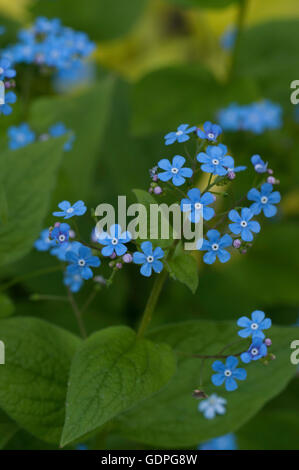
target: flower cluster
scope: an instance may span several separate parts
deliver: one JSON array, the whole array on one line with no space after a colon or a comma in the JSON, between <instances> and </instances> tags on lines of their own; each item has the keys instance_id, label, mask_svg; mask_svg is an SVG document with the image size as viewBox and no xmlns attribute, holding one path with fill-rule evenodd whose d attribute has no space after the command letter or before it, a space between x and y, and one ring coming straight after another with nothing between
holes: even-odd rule
<instances>
[{"instance_id":1,"label":"flower cluster","mask_svg":"<svg viewBox=\"0 0 299 470\"><path fill-rule=\"evenodd\" d=\"M47 133L42 134L37 137L36 134L27 123L23 123L18 126L12 126L8 129L7 133L9 140L9 147L11 150L15 150L19 148L24 147L32 143L37 140L41 140L43 141L48 140L51 136L53 138L62 136L70 132L70 137L64 145L64 151L69 151L72 149L75 138L74 132L67 129L63 123L59 122L50 127Z\"/></svg>"},{"instance_id":2,"label":"flower cluster","mask_svg":"<svg viewBox=\"0 0 299 470\"><path fill-rule=\"evenodd\" d=\"M226 131L238 131L243 130L252 132L256 134L260 134L268 130L277 129L282 126L282 109L279 105L274 103L269 100L265 100L263 101L254 103L247 105L240 105L233 103L226 108L219 111L218 116L219 122L222 128Z\"/></svg>"},{"instance_id":3,"label":"flower cluster","mask_svg":"<svg viewBox=\"0 0 299 470\"><path fill-rule=\"evenodd\" d=\"M26 29L22 29L18 35L18 43L8 47L4 52L4 56L14 63L20 63L35 64L58 70L63 70L71 67L73 63L81 60L89 56L95 48L95 44L89 40L88 36L84 33L75 31L68 27L64 27L59 19L49 19L42 17L38 17L33 25Z\"/></svg>"},{"instance_id":4,"label":"flower cluster","mask_svg":"<svg viewBox=\"0 0 299 470\"><path fill-rule=\"evenodd\" d=\"M4 103L0 105L0 114L6 115L10 115L12 113L12 109L11 104L14 104L16 102L17 98L16 94L12 91L7 91L5 94L5 91L15 87L15 83L16 71L13 66L12 61L5 57L0 58L0 79L4 84L4 90L5 96Z\"/></svg>"}]
</instances>

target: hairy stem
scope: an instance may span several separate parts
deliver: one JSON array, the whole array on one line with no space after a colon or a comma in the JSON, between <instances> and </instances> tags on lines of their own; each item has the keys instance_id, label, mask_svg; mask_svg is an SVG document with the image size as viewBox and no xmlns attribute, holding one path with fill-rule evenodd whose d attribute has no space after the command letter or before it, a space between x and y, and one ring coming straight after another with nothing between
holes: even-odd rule
<instances>
[{"instance_id":1,"label":"hairy stem","mask_svg":"<svg viewBox=\"0 0 299 470\"><path fill-rule=\"evenodd\" d=\"M87 336L87 335L84 323L82 317L81 312L76 302L72 293L69 288L67 288L68 298L73 311L76 318L81 335L84 340Z\"/></svg>"}]
</instances>

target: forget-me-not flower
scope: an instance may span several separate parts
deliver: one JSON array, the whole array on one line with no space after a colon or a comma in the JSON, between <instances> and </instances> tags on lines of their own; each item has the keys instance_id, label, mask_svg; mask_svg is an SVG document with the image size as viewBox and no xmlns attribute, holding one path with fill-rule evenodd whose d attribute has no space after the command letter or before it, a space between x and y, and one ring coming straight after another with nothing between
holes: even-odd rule
<instances>
[{"instance_id":1,"label":"forget-me-not flower","mask_svg":"<svg viewBox=\"0 0 299 470\"><path fill-rule=\"evenodd\" d=\"M138 252L133 253L133 262L136 264L143 264L140 270L141 274L147 277L150 277L152 273L152 270L157 273L160 273L163 269L163 265L160 259L164 258L164 251L159 247L153 249L152 242L146 241L141 244L141 248L144 253Z\"/></svg>"},{"instance_id":2,"label":"forget-me-not flower","mask_svg":"<svg viewBox=\"0 0 299 470\"><path fill-rule=\"evenodd\" d=\"M253 339L252 343L247 351L241 354L240 359L245 363L249 363L254 360L258 360L267 355L267 347L264 343L262 338L256 337L258 338L253 338Z\"/></svg>"},{"instance_id":3,"label":"forget-me-not flower","mask_svg":"<svg viewBox=\"0 0 299 470\"><path fill-rule=\"evenodd\" d=\"M68 201L63 201L58 204L58 207L62 210L53 212L53 215L57 217L64 217L64 219L68 219L74 216L79 216L84 215L87 209L83 201L79 200L73 205Z\"/></svg>"},{"instance_id":4,"label":"forget-me-not flower","mask_svg":"<svg viewBox=\"0 0 299 470\"><path fill-rule=\"evenodd\" d=\"M237 450L237 446L235 434L231 433L221 436L217 437L203 443L198 446L198 450Z\"/></svg>"},{"instance_id":5,"label":"forget-me-not flower","mask_svg":"<svg viewBox=\"0 0 299 470\"><path fill-rule=\"evenodd\" d=\"M189 125L187 124L180 124L182 125L178 126L177 131L166 134L164 138L165 138L165 145L170 145L177 141L177 142L181 143L185 142L190 139L190 133L195 131L196 127L195 126L189 127Z\"/></svg>"},{"instance_id":6,"label":"forget-me-not flower","mask_svg":"<svg viewBox=\"0 0 299 470\"><path fill-rule=\"evenodd\" d=\"M260 224L256 221L251 220L254 215L250 209L246 208L242 208L241 215L235 210L231 210L228 215L229 219L234 223L229 224L229 227L232 232L237 235L241 235L242 240L248 242L252 241L253 237L252 232L256 233L260 232Z\"/></svg>"},{"instance_id":7,"label":"forget-me-not flower","mask_svg":"<svg viewBox=\"0 0 299 470\"><path fill-rule=\"evenodd\" d=\"M5 98L5 103L1 105L0 106L0 116L1 114L6 115L10 115L12 112L12 107L9 105L15 103L17 99L17 97L15 93L11 91L10 91L6 93Z\"/></svg>"},{"instance_id":8,"label":"forget-me-not flower","mask_svg":"<svg viewBox=\"0 0 299 470\"><path fill-rule=\"evenodd\" d=\"M238 318L237 325L244 328L238 332L238 335L243 338L248 338L246 337L252 336L252 338L260 338L262 339L266 337L263 331L270 328L272 324L271 319L265 317L265 312L257 310L252 312L251 319L245 316Z\"/></svg>"},{"instance_id":9,"label":"forget-me-not flower","mask_svg":"<svg viewBox=\"0 0 299 470\"><path fill-rule=\"evenodd\" d=\"M227 404L227 400L221 397L216 394L212 394L206 399L199 402L198 409L203 414L205 418L210 420L215 418L217 414L222 415L226 413L226 410L225 405Z\"/></svg>"},{"instance_id":10,"label":"forget-me-not flower","mask_svg":"<svg viewBox=\"0 0 299 470\"><path fill-rule=\"evenodd\" d=\"M13 68L10 60L5 57L4 57L0 59L0 80L2 81L6 79L10 79L15 77L16 76L16 72L14 68Z\"/></svg>"},{"instance_id":11,"label":"forget-me-not flower","mask_svg":"<svg viewBox=\"0 0 299 470\"><path fill-rule=\"evenodd\" d=\"M56 241L57 243L62 244L67 243L69 239L69 234L70 228L69 224L65 223L61 223L61 224L55 226L51 232L50 234L51 238L52 239Z\"/></svg>"},{"instance_id":12,"label":"forget-me-not flower","mask_svg":"<svg viewBox=\"0 0 299 470\"><path fill-rule=\"evenodd\" d=\"M211 193L207 192L201 195L201 191L197 188L191 188L187 194L188 198L181 199L181 208L182 212L189 212L188 217L191 222L197 223L200 219L202 214L203 219L208 221L213 217L215 213L214 209L208 206L214 202L215 202L215 197Z\"/></svg>"},{"instance_id":13,"label":"forget-me-not flower","mask_svg":"<svg viewBox=\"0 0 299 470\"><path fill-rule=\"evenodd\" d=\"M192 169L187 167L183 167L186 160L181 156L177 155L173 157L172 163L167 159L163 159L158 162L158 167L166 171L158 173L158 177L161 181L166 182L172 179L172 183L176 186L182 186L185 182L185 178L189 178L192 177L193 171Z\"/></svg>"},{"instance_id":14,"label":"forget-me-not flower","mask_svg":"<svg viewBox=\"0 0 299 470\"><path fill-rule=\"evenodd\" d=\"M221 237L221 235L216 229L210 229L207 233L208 240L204 239L202 245L200 249L202 251L207 251L203 257L203 261L207 264L213 264L216 260L217 256L221 263L225 263L229 260L231 256L229 252L224 249L232 245L232 238L227 234Z\"/></svg>"},{"instance_id":15,"label":"forget-me-not flower","mask_svg":"<svg viewBox=\"0 0 299 470\"><path fill-rule=\"evenodd\" d=\"M269 183L265 183L261 186L261 190L259 191L255 188L253 188L248 192L247 197L249 201L254 201L250 208L254 215L259 215L263 210L264 215L269 218L274 216L277 212L277 208L274 204L280 203L281 198L281 194L277 191L273 191L273 185Z\"/></svg>"},{"instance_id":16,"label":"forget-me-not flower","mask_svg":"<svg viewBox=\"0 0 299 470\"><path fill-rule=\"evenodd\" d=\"M60 122L55 124L49 128L49 132L50 136L54 137L60 137L64 135L69 132L71 131L62 123ZM64 147L63 147L65 151L69 151L72 149L74 140L75 140L75 134L72 132L69 139L68 140L64 145Z\"/></svg>"},{"instance_id":17,"label":"forget-me-not flower","mask_svg":"<svg viewBox=\"0 0 299 470\"><path fill-rule=\"evenodd\" d=\"M35 139L35 134L27 123L23 123L18 126L12 126L8 129L7 133L9 138L9 148L13 150L23 147L32 143Z\"/></svg>"},{"instance_id":18,"label":"forget-me-not flower","mask_svg":"<svg viewBox=\"0 0 299 470\"><path fill-rule=\"evenodd\" d=\"M216 142L218 137L222 132L222 130L220 126L216 124L214 124L209 121L208 121L203 124L203 130L199 129L197 129L197 134L201 139L205 139L212 142Z\"/></svg>"},{"instance_id":19,"label":"forget-me-not flower","mask_svg":"<svg viewBox=\"0 0 299 470\"><path fill-rule=\"evenodd\" d=\"M216 175L223 176L227 174L228 168L234 167L234 159L230 156L226 155L227 151L227 146L220 144L216 146L208 146L205 152L200 152L197 156L197 160L202 163L201 167L202 171Z\"/></svg>"},{"instance_id":20,"label":"forget-me-not flower","mask_svg":"<svg viewBox=\"0 0 299 470\"><path fill-rule=\"evenodd\" d=\"M92 255L92 252L90 248L85 246L81 245L78 251L69 250L66 254L66 260L71 263L67 268L67 273L72 275L79 274L83 279L87 280L93 277L93 273L90 267L98 267L101 263L99 258Z\"/></svg>"},{"instance_id":21,"label":"forget-me-not flower","mask_svg":"<svg viewBox=\"0 0 299 470\"><path fill-rule=\"evenodd\" d=\"M236 380L245 380L247 376L246 370L242 368L237 368L238 362L239 362L237 358L233 356L229 356L226 360L225 364L218 360L213 363L212 367L216 374L212 375L211 379L213 384L216 386L220 386L225 382L225 387L227 391L235 391L238 387Z\"/></svg>"},{"instance_id":22,"label":"forget-me-not flower","mask_svg":"<svg viewBox=\"0 0 299 470\"><path fill-rule=\"evenodd\" d=\"M36 240L34 244L34 247L39 251L47 251L52 247L56 245L56 242L50 238L49 230L48 228L41 231L39 239Z\"/></svg>"},{"instance_id":23,"label":"forget-me-not flower","mask_svg":"<svg viewBox=\"0 0 299 470\"><path fill-rule=\"evenodd\" d=\"M71 273L67 271L66 270L64 277L64 284L69 287L70 291L74 293L77 293L81 288L83 284L83 279L79 273Z\"/></svg>"},{"instance_id":24,"label":"forget-me-not flower","mask_svg":"<svg viewBox=\"0 0 299 470\"><path fill-rule=\"evenodd\" d=\"M256 155L258 154L251 156L251 161L254 167L254 170L258 173L263 173L267 172L268 166L268 162L265 163L261 158L260 155Z\"/></svg>"},{"instance_id":25,"label":"forget-me-not flower","mask_svg":"<svg viewBox=\"0 0 299 470\"><path fill-rule=\"evenodd\" d=\"M101 245L105 245L101 251L103 256L111 256L114 252L118 256L122 256L127 252L127 248L125 244L130 242L132 238L131 234L127 231L123 232L121 227L119 224L115 224L110 227L110 233L103 232L97 236L97 240Z\"/></svg>"}]
</instances>

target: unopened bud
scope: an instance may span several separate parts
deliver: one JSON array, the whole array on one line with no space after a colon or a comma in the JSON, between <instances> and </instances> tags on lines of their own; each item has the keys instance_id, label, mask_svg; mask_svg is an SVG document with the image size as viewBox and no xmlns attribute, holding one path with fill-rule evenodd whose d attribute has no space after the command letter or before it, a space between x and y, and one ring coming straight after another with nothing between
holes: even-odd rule
<instances>
[{"instance_id":1,"label":"unopened bud","mask_svg":"<svg viewBox=\"0 0 299 470\"><path fill-rule=\"evenodd\" d=\"M118 262L117 264L116 262L116 268L118 269L122 269L123 266L122 263Z\"/></svg>"},{"instance_id":2,"label":"unopened bud","mask_svg":"<svg viewBox=\"0 0 299 470\"><path fill-rule=\"evenodd\" d=\"M197 399L204 399L208 398L208 395L202 390L197 389L192 392L192 396Z\"/></svg>"},{"instance_id":3,"label":"unopened bud","mask_svg":"<svg viewBox=\"0 0 299 470\"><path fill-rule=\"evenodd\" d=\"M265 341L265 345L269 347L270 346L272 345L272 342L270 338L266 338Z\"/></svg>"},{"instance_id":4,"label":"unopened bud","mask_svg":"<svg viewBox=\"0 0 299 470\"><path fill-rule=\"evenodd\" d=\"M159 195L163 192L162 188L160 186L156 186L154 189L154 194Z\"/></svg>"},{"instance_id":5,"label":"unopened bud","mask_svg":"<svg viewBox=\"0 0 299 470\"><path fill-rule=\"evenodd\" d=\"M112 258L112 260L116 258L116 254L117 253L113 252L110 257L111 260Z\"/></svg>"},{"instance_id":6,"label":"unopened bud","mask_svg":"<svg viewBox=\"0 0 299 470\"><path fill-rule=\"evenodd\" d=\"M271 184L275 184L276 182L276 181L275 177L271 176L270 175L267 179L267 182Z\"/></svg>"},{"instance_id":7,"label":"unopened bud","mask_svg":"<svg viewBox=\"0 0 299 470\"><path fill-rule=\"evenodd\" d=\"M132 255L128 253L126 253L122 258L124 263L131 263L133 259Z\"/></svg>"},{"instance_id":8,"label":"unopened bud","mask_svg":"<svg viewBox=\"0 0 299 470\"><path fill-rule=\"evenodd\" d=\"M234 171L229 171L227 175L228 179L231 180L235 179L236 175Z\"/></svg>"},{"instance_id":9,"label":"unopened bud","mask_svg":"<svg viewBox=\"0 0 299 470\"><path fill-rule=\"evenodd\" d=\"M233 242L233 246L234 248L239 249L242 243L240 239L235 239Z\"/></svg>"},{"instance_id":10,"label":"unopened bud","mask_svg":"<svg viewBox=\"0 0 299 470\"><path fill-rule=\"evenodd\" d=\"M274 171L272 169L268 168L267 172L269 173L267 174L273 175Z\"/></svg>"}]
</instances>

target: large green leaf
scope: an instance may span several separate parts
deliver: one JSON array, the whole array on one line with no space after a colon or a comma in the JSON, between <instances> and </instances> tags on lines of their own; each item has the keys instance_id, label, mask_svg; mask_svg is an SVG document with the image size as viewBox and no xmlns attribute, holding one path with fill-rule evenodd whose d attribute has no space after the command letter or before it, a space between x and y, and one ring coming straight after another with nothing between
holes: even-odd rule
<instances>
[{"instance_id":1,"label":"large green leaf","mask_svg":"<svg viewBox=\"0 0 299 470\"><path fill-rule=\"evenodd\" d=\"M2 449L18 430L18 426L1 410L0 411L0 449Z\"/></svg>"},{"instance_id":2,"label":"large green leaf","mask_svg":"<svg viewBox=\"0 0 299 470\"><path fill-rule=\"evenodd\" d=\"M100 145L102 141L110 114L110 110L115 80L109 77L99 81L92 87L74 96L70 95L38 99L33 105L31 109L31 117L30 121L33 128L37 130L41 133L45 133L49 127L57 122L63 122L67 127L75 133L76 139L71 151L65 153L62 168L60 174L60 180L59 193L61 193L61 198L72 200L85 199L90 193L90 187L95 178L97 158Z\"/></svg>"},{"instance_id":3,"label":"large green leaf","mask_svg":"<svg viewBox=\"0 0 299 470\"><path fill-rule=\"evenodd\" d=\"M69 370L72 358L79 344L79 339L68 332L39 319L18 317L0 321L0 338L4 342L6 351L6 362L4 366L0 366L0 406L6 413L22 427L37 437L51 443L58 443L61 435L65 412L65 403Z\"/></svg>"},{"instance_id":4,"label":"large green leaf","mask_svg":"<svg viewBox=\"0 0 299 470\"><path fill-rule=\"evenodd\" d=\"M84 6L79 2L71 0L61 0L57 1L49 0L38 0L33 7L33 13L37 15L41 15L49 17L59 17L65 25L87 32L93 40L104 40L117 38L129 32L134 24L142 14L148 1L149 0L131 0L127 2L120 0L86 0Z\"/></svg>"},{"instance_id":5,"label":"large green leaf","mask_svg":"<svg viewBox=\"0 0 299 470\"><path fill-rule=\"evenodd\" d=\"M110 419L160 390L171 378L175 370L175 360L171 349L166 344L155 344L148 340L137 337L135 332L127 327L121 326L106 329L94 334L85 341L75 356L72 364L67 399L67 409L65 425L63 432L61 444L65 445L86 434L98 428Z\"/></svg>"},{"instance_id":6,"label":"large green leaf","mask_svg":"<svg viewBox=\"0 0 299 470\"><path fill-rule=\"evenodd\" d=\"M5 208L5 215L0 222L0 266L14 261L23 256L29 251L40 230L42 221L47 212L50 194L54 186L57 169L62 155L62 149L65 138L60 138L41 143L36 143L14 151L7 150L0 155L0 184L2 191L1 206Z\"/></svg>"},{"instance_id":7,"label":"large green leaf","mask_svg":"<svg viewBox=\"0 0 299 470\"><path fill-rule=\"evenodd\" d=\"M165 341L176 350L180 359L177 373L163 391L118 418L118 429L128 437L150 445L168 447L182 447L192 446L219 435L234 431L256 414L266 402L283 390L286 385L296 371L296 367L290 364L290 342L298 337L298 328L272 327L269 334L273 342L272 352L278 357L275 361L271 361L267 367L260 363L252 363L246 366L248 377L245 382L239 382L239 388L234 392L226 392L224 387L214 387L210 380L212 373L211 365L213 360L206 361L203 385L205 391L209 394L214 392L227 399L227 411L225 415L219 416L213 420L206 420L197 409L198 402L191 396L193 390L199 386L200 359L188 358L183 355L190 353L215 354L229 343L238 338L236 325L228 322L220 322L216 323L204 321L181 323L163 327L153 332L149 337L155 341Z\"/></svg>"},{"instance_id":8,"label":"large green leaf","mask_svg":"<svg viewBox=\"0 0 299 470\"><path fill-rule=\"evenodd\" d=\"M196 292L198 285L198 270L197 263L194 257L189 253L183 250L183 248L179 245L175 252L173 257L166 263L166 268L169 272L172 278L183 283L194 293Z\"/></svg>"},{"instance_id":9,"label":"large green leaf","mask_svg":"<svg viewBox=\"0 0 299 470\"><path fill-rule=\"evenodd\" d=\"M209 119L213 120L217 111L233 101L245 103L257 97L257 90L250 79L241 79L228 85L219 83L209 71L198 65L181 65L161 69L151 72L136 83L133 93L134 114L133 119L133 129L136 134L144 134L157 131L164 132L172 130L182 123L199 124Z\"/></svg>"},{"instance_id":10,"label":"large green leaf","mask_svg":"<svg viewBox=\"0 0 299 470\"><path fill-rule=\"evenodd\" d=\"M7 295L0 293L0 318L8 317L9 316L13 314L15 308L13 303L9 297Z\"/></svg>"}]
</instances>

